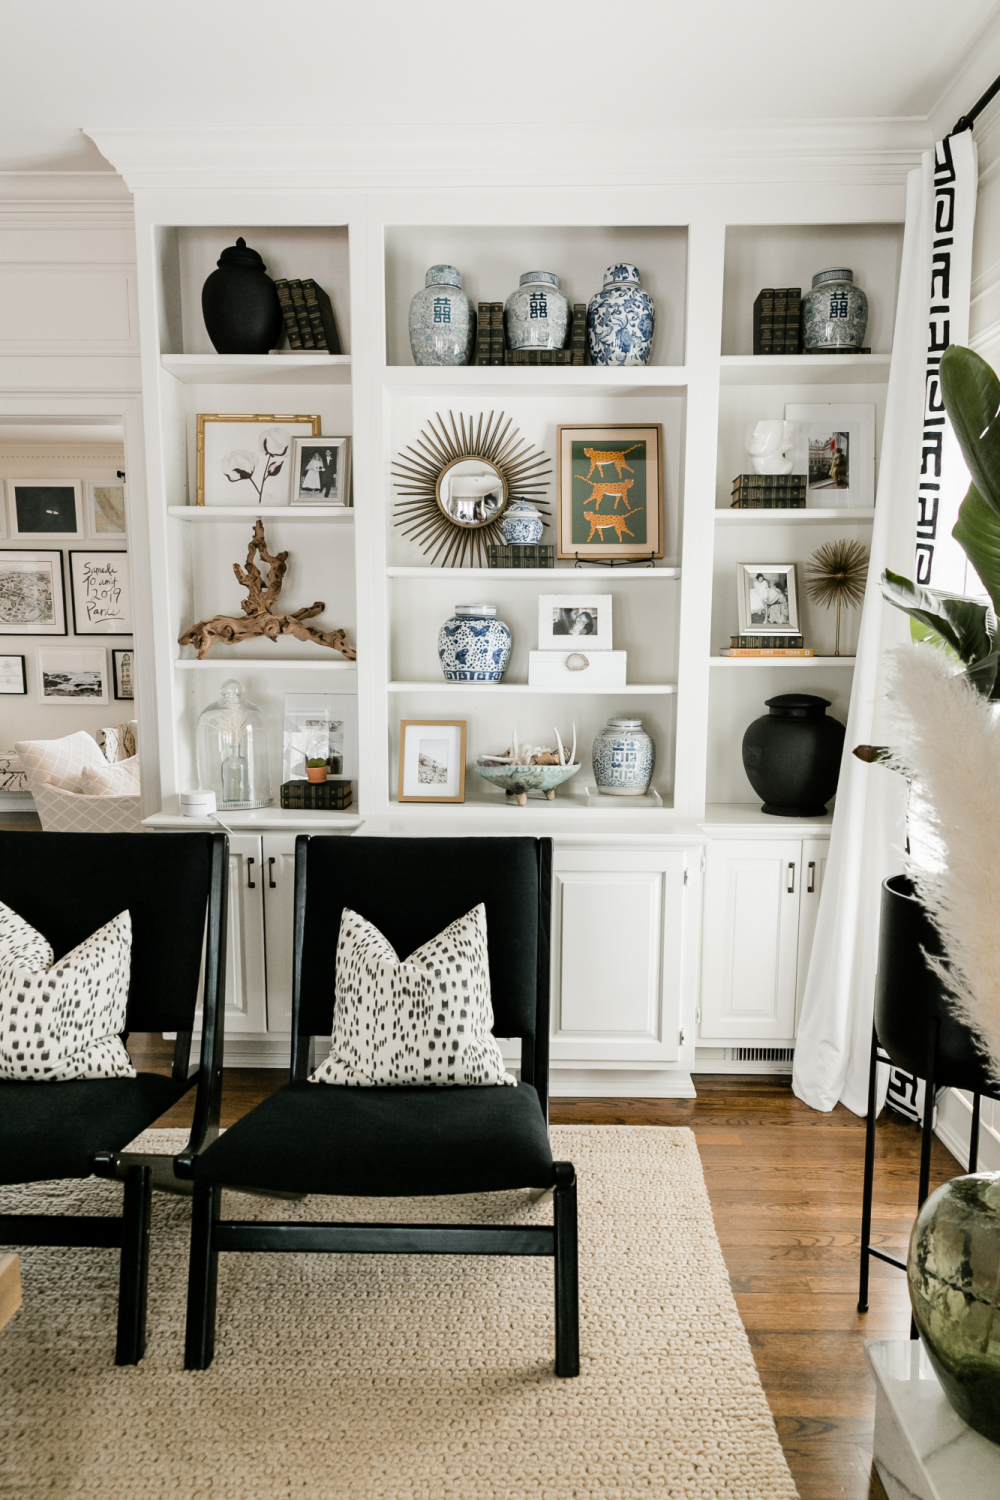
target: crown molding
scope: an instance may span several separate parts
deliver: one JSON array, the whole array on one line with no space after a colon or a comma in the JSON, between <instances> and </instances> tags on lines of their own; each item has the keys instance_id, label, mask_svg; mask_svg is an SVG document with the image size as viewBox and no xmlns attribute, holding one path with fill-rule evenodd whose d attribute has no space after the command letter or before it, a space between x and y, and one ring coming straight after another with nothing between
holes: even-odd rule
<instances>
[{"instance_id":1,"label":"crown molding","mask_svg":"<svg viewBox=\"0 0 1000 1500\"><path fill-rule=\"evenodd\" d=\"M0 440L0 462L17 461L48 461L55 462L78 461L124 462L124 445L95 444L91 446L79 444L42 443L30 444L13 442L8 444Z\"/></svg>"},{"instance_id":2,"label":"crown molding","mask_svg":"<svg viewBox=\"0 0 1000 1500\"><path fill-rule=\"evenodd\" d=\"M417 188L643 187L773 183L899 185L933 139L925 120L760 122L665 129L615 124L613 128L588 124L534 125L399 126L92 129L86 131L133 192L177 189L202 190L312 191Z\"/></svg>"},{"instance_id":3,"label":"crown molding","mask_svg":"<svg viewBox=\"0 0 1000 1500\"><path fill-rule=\"evenodd\" d=\"M8 229L78 229L89 228L135 230L131 192L117 172L20 172L0 171L0 227Z\"/></svg>"}]
</instances>

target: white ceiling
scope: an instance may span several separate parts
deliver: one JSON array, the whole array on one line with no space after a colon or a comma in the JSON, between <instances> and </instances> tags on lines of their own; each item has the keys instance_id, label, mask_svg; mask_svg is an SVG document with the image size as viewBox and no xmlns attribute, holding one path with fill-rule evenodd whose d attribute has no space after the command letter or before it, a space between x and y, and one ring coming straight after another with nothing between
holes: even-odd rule
<instances>
[{"instance_id":1,"label":"white ceiling","mask_svg":"<svg viewBox=\"0 0 1000 1500\"><path fill-rule=\"evenodd\" d=\"M448 0L91 0L41 0L19 5L2 6L4 82L0 95L0 170L107 170L107 164L80 126L424 124L582 123L662 126L751 119L777 120L922 119L932 114L949 82L966 66L973 97L960 100L960 113L1000 68L999 0L658 0L475 0L467 7Z\"/></svg>"}]
</instances>

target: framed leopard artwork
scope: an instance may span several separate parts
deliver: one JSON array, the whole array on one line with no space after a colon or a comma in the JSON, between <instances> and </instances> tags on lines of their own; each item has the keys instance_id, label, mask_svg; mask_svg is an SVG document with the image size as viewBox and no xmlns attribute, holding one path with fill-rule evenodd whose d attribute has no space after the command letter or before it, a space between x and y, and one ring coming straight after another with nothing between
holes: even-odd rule
<instances>
[{"instance_id":1,"label":"framed leopard artwork","mask_svg":"<svg viewBox=\"0 0 1000 1500\"><path fill-rule=\"evenodd\" d=\"M661 424L613 424L598 426L567 424L558 426L559 557L596 561L654 559L663 557L663 445Z\"/></svg>"}]
</instances>

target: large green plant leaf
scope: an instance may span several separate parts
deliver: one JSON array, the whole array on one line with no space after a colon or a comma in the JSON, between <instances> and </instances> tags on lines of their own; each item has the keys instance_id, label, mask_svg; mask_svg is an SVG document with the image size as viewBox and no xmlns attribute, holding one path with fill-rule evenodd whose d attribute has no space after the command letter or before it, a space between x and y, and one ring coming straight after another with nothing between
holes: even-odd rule
<instances>
[{"instance_id":1,"label":"large green plant leaf","mask_svg":"<svg viewBox=\"0 0 1000 1500\"><path fill-rule=\"evenodd\" d=\"M954 650L964 664L969 665L989 657L994 648L988 609L985 604L954 595L921 587L886 569L881 576L881 591L886 600L925 626ZM998 526L998 543L1000 543L1000 526Z\"/></svg>"},{"instance_id":2,"label":"large green plant leaf","mask_svg":"<svg viewBox=\"0 0 1000 1500\"><path fill-rule=\"evenodd\" d=\"M988 593L995 611L1000 615L1000 516L988 505L974 483L970 488L960 508L958 520L952 534L962 547Z\"/></svg>"},{"instance_id":3,"label":"large green plant leaf","mask_svg":"<svg viewBox=\"0 0 1000 1500\"><path fill-rule=\"evenodd\" d=\"M1000 653L994 652L981 660L967 667L964 674L972 686L985 698L996 701L1000 696Z\"/></svg>"},{"instance_id":4,"label":"large green plant leaf","mask_svg":"<svg viewBox=\"0 0 1000 1500\"><path fill-rule=\"evenodd\" d=\"M1000 380L990 366L975 352L963 346L952 345L944 353L939 370L945 406L958 438L975 487L986 504L1000 517Z\"/></svg>"}]
</instances>

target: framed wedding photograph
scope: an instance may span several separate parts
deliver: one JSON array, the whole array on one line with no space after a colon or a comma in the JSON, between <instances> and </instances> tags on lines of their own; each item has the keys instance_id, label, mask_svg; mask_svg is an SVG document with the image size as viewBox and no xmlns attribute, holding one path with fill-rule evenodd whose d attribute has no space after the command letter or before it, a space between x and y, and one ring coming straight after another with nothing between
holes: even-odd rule
<instances>
[{"instance_id":1,"label":"framed wedding photograph","mask_svg":"<svg viewBox=\"0 0 1000 1500\"><path fill-rule=\"evenodd\" d=\"M26 675L26 659L24 655L10 655L0 654L0 695L23 695L27 694Z\"/></svg>"},{"instance_id":2,"label":"framed wedding photograph","mask_svg":"<svg viewBox=\"0 0 1000 1500\"><path fill-rule=\"evenodd\" d=\"M466 721L400 721L400 734L398 800L402 802L465 802Z\"/></svg>"},{"instance_id":3,"label":"framed wedding photograph","mask_svg":"<svg viewBox=\"0 0 1000 1500\"><path fill-rule=\"evenodd\" d=\"M102 705L109 702L105 649L101 648L55 647L37 649L38 699L39 703L58 703L75 702Z\"/></svg>"},{"instance_id":4,"label":"framed wedding photograph","mask_svg":"<svg viewBox=\"0 0 1000 1500\"><path fill-rule=\"evenodd\" d=\"M770 634L798 634L800 630L796 581L796 565L792 563L737 563L736 568L739 633L744 634L763 632Z\"/></svg>"},{"instance_id":5,"label":"framed wedding photograph","mask_svg":"<svg viewBox=\"0 0 1000 1500\"><path fill-rule=\"evenodd\" d=\"M840 508L869 508L875 504L875 405L870 403L827 403L801 404L791 403L784 406L785 420L796 424L797 432L792 451L793 473L807 476L806 506Z\"/></svg>"},{"instance_id":6,"label":"framed wedding photograph","mask_svg":"<svg viewBox=\"0 0 1000 1500\"><path fill-rule=\"evenodd\" d=\"M11 499L11 536L20 538L37 537L66 540L81 538L84 534L80 483L76 481L58 480L14 480L7 481Z\"/></svg>"},{"instance_id":7,"label":"framed wedding photograph","mask_svg":"<svg viewBox=\"0 0 1000 1500\"><path fill-rule=\"evenodd\" d=\"M661 424L607 424L602 426L567 424L557 426L558 474L558 557L585 560L630 560L663 557L663 461Z\"/></svg>"},{"instance_id":8,"label":"framed wedding photograph","mask_svg":"<svg viewBox=\"0 0 1000 1500\"><path fill-rule=\"evenodd\" d=\"M539 595L538 638L538 649L568 651L578 641L586 645L588 651L612 650L612 595L585 595L580 593L567 595Z\"/></svg>"},{"instance_id":9,"label":"framed wedding photograph","mask_svg":"<svg viewBox=\"0 0 1000 1500\"><path fill-rule=\"evenodd\" d=\"M72 601L74 633L78 635L133 634L133 617L128 555L125 551L70 550L68 554Z\"/></svg>"},{"instance_id":10,"label":"framed wedding photograph","mask_svg":"<svg viewBox=\"0 0 1000 1500\"><path fill-rule=\"evenodd\" d=\"M114 698L121 701L133 701L135 696L134 663L134 652L131 648L119 649L112 649L113 686Z\"/></svg>"},{"instance_id":11,"label":"framed wedding photograph","mask_svg":"<svg viewBox=\"0 0 1000 1500\"><path fill-rule=\"evenodd\" d=\"M294 438L292 444L290 505L330 505L347 506L349 502L349 468L350 440L345 437Z\"/></svg>"},{"instance_id":12,"label":"framed wedding photograph","mask_svg":"<svg viewBox=\"0 0 1000 1500\"><path fill-rule=\"evenodd\" d=\"M65 636L67 631L61 551L0 550L0 635Z\"/></svg>"},{"instance_id":13,"label":"framed wedding photograph","mask_svg":"<svg viewBox=\"0 0 1000 1500\"><path fill-rule=\"evenodd\" d=\"M113 537L122 538L126 537L125 494L123 481L117 480L86 484L86 511L87 533L91 538Z\"/></svg>"},{"instance_id":14,"label":"framed wedding photograph","mask_svg":"<svg viewBox=\"0 0 1000 1500\"><path fill-rule=\"evenodd\" d=\"M291 446L295 437L319 436L322 424L319 415L198 414L196 418L196 503L200 506L289 506L290 500Z\"/></svg>"}]
</instances>

